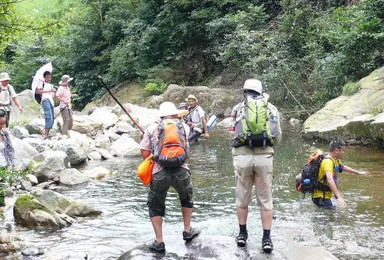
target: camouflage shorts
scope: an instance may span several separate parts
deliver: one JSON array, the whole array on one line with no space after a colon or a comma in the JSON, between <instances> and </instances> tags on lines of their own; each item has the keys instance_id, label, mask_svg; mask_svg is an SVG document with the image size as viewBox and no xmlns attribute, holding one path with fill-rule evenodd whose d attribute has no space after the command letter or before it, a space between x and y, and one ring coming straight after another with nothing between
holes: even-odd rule
<instances>
[{"instance_id":1,"label":"camouflage shorts","mask_svg":"<svg viewBox=\"0 0 384 260\"><path fill-rule=\"evenodd\" d=\"M180 201L182 207L193 208L193 188L190 176L190 172L186 169L180 167L178 168L166 168L159 172L153 175L152 181L150 185L150 189L148 195L148 199L147 203L149 210L149 217L160 216L165 216L165 202L167 193L170 187L173 187L178 193Z\"/></svg>"}]
</instances>

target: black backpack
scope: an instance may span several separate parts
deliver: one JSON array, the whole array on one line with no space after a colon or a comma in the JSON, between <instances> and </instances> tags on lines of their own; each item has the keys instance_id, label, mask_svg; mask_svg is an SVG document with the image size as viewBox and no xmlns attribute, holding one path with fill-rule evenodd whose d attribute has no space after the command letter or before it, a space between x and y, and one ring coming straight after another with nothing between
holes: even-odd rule
<instances>
[{"instance_id":1,"label":"black backpack","mask_svg":"<svg viewBox=\"0 0 384 260\"><path fill-rule=\"evenodd\" d=\"M309 193L313 193L315 189L324 191L330 191L330 187L324 184L325 176L320 180L318 179L321 162L326 158L331 158L326 155L320 150L316 150L318 151L313 152L309 158L307 164L303 168L303 172L296 177L296 189L304 194Z\"/></svg>"},{"instance_id":2,"label":"black backpack","mask_svg":"<svg viewBox=\"0 0 384 260\"><path fill-rule=\"evenodd\" d=\"M36 91L37 90L36 88L34 95L35 101L39 104L41 104L42 96L42 94L37 94ZM44 87L44 81L43 83L43 89Z\"/></svg>"}]
</instances>

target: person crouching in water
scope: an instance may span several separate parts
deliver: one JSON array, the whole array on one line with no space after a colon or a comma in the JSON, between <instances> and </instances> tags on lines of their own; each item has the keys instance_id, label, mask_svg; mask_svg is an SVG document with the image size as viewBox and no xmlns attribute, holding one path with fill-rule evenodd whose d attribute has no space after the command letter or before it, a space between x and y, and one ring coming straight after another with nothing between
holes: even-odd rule
<instances>
[{"instance_id":1,"label":"person crouching in water","mask_svg":"<svg viewBox=\"0 0 384 260\"><path fill-rule=\"evenodd\" d=\"M166 164L167 157L160 156L156 159L152 174L152 178L149 191L147 204L149 209L149 214L152 225L155 232L156 238L149 246L150 249L157 252L165 252L165 247L163 236L162 225L165 214L165 202L168 189L172 186L178 193L180 201L184 226L184 230L182 234L185 241L190 241L200 234L200 230L191 227L190 223L192 214L193 204L193 188L191 180L191 174L185 161L187 157L189 144L185 137L189 134L189 127L184 123L180 122L179 118L188 113L188 110L177 110L174 104L170 102L165 102L160 105L160 115L161 121L153 123L147 127L144 133L143 138L140 144L141 154L144 159L148 157L153 153L154 157L167 146L160 146L159 143L163 143L166 140L175 139L173 138L168 138L171 132L167 132L165 125L168 127L174 123L178 129L183 132L183 143L184 151L182 160L178 160L180 163L171 166Z\"/></svg>"},{"instance_id":2,"label":"person crouching in water","mask_svg":"<svg viewBox=\"0 0 384 260\"><path fill-rule=\"evenodd\" d=\"M71 92L69 86L69 82L73 80L69 75L63 75L61 80L59 83L60 87L58 89L56 93L56 97L60 102L59 106L63 121L62 132L62 134L69 136L67 131L72 129L73 123L71 100L72 97L77 97L77 94L71 94Z\"/></svg>"},{"instance_id":3,"label":"person crouching in water","mask_svg":"<svg viewBox=\"0 0 384 260\"><path fill-rule=\"evenodd\" d=\"M207 123L205 117L205 113L203 109L198 105L198 101L196 97L193 95L189 95L186 99L186 100L189 104L189 115L186 117L187 123L191 130L191 132L188 138L189 143L191 143L198 140L198 139L203 132L204 130L204 136L209 139L209 135L207 127Z\"/></svg>"}]
</instances>

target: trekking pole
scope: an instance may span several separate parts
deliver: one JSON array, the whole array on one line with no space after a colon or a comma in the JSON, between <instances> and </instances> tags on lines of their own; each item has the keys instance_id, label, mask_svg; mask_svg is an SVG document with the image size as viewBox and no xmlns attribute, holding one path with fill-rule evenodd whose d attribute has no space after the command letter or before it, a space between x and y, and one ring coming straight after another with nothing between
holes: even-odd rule
<instances>
[{"instance_id":1,"label":"trekking pole","mask_svg":"<svg viewBox=\"0 0 384 260\"><path fill-rule=\"evenodd\" d=\"M142 127L137 123L125 108L118 100L106 85L103 80L101 76L99 75L98 74L98 78L101 83L108 92L110 95L122 109L128 116L132 121L138 128L143 134L144 132L144 131Z\"/></svg>"},{"instance_id":2,"label":"trekking pole","mask_svg":"<svg viewBox=\"0 0 384 260\"><path fill-rule=\"evenodd\" d=\"M54 117L54 121L68 106L68 103L64 108L60 109L59 113Z\"/></svg>"}]
</instances>

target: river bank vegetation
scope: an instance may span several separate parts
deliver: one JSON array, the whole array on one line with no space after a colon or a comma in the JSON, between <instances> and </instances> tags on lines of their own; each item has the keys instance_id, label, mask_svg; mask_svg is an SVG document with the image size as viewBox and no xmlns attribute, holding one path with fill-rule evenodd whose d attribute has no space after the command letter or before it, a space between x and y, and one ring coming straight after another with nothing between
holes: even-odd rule
<instances>
[{"instance_id":1,"label":"river bank vegetation","mask_svg":"<svg viewBox=\"0 0 384 260\"><path fill-rule=\"evenodd\" d=\"M310 0L203 0L177 0L173 1L151 0L9 0L0 2L0 69L9 72L14 86L19 91L28 88L36 69L46 62L52 61L54 65L54 82L58 82L61 75L65 73L75 77L74 85L80 97L76 105L80 108L103 93L103 88L97 81L97 75L102 74L110 86L123 82L139 82L144 86L155 83L164 88L163 84L202 85L230 88L240 88L244 79L254 77L262 79L273 102L288 111L314 113L329 100L341 94L345 84L349 85L384 64L384 0Z\"/></svg>"}]
</instances>

